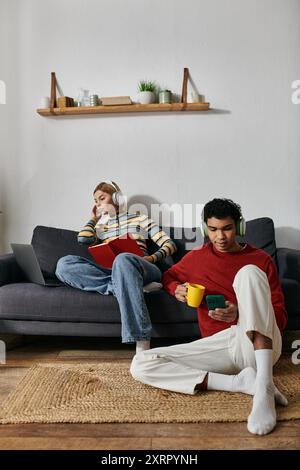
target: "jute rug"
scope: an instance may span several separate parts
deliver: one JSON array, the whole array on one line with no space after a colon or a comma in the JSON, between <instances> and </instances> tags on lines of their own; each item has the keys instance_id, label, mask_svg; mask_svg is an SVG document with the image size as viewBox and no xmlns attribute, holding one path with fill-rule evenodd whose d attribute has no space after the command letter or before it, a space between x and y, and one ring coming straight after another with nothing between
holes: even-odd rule
<instances>
[{"instance_id":1,"label":"jute rug","mask_svg":"<svg viewBox=\"0 0 300 470\"><path fill-rule=\"evenodd\" d=\"M89 364L81 365L52 363L34 365L26 374L5 402L0 412L0 423L62 423L155 422L224 422L245 421L251 409L252 397L240 393L202 392L193 396L156 389L134 380L129 373L130 361L121 363L103 362L99 364ZM276 384L289 400L288 407L277 407L278 420L287 420L300 418L300 366L293 365L289 357L280 360L274 371Z\"/></svg>"}]
</instances>

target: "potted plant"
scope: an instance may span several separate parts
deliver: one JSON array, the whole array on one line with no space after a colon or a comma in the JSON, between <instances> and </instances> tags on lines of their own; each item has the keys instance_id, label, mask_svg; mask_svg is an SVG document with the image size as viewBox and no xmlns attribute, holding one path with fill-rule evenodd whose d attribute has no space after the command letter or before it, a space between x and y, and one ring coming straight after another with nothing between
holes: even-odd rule
<instances>
[{"instance_id":1,"label":"potted plant","mask_svg":"<svg viewBox=\"0 0 300 470\"><path fill-rule=\"evenodd\" d=\"M137 99L140 104L150 104L155 102L155 93L156 87L154 82L148 81L140 81L138 86L139 90L138 94Z\"/></svg>"}]
</instances>

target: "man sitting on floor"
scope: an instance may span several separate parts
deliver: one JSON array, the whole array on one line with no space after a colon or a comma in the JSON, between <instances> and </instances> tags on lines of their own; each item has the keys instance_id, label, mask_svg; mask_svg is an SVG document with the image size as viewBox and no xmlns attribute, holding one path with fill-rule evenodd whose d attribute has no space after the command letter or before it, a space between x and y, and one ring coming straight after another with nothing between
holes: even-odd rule
<instances>
[{"instance_id":1,"label":"man sitting on floor","mask_svg":"<svg viewBox=\"0 0 300 470\"><path fill-rule=\"evenodd\" d=\"M198 317L202 338L190 343L152 349L135 355L131 367L132 376L136 379L152 386L183 393L194 394L202 390L217 390L246 393L254 396L252 410L248 418L248 430L254 434L268 434L276 425L275 402L282 405L287 405L287 399L278 391L273 382L273 366L281 356L282 335L287 319L284 300L277 271L271 257L263 251L248 244L241 244L236 241L236 235L243 235L245 231L245 221L242 217L240 206L229 199L213 199L204 206L202 227L205 235L209 237L209 243L191 251L165 273L162 281L165 289L180 301L186 303L187 283L197 283L205 286L205 294L223 294L226 299L226 308L208 311L204 300L198 309Z\"/></svg>"}]
</instances>

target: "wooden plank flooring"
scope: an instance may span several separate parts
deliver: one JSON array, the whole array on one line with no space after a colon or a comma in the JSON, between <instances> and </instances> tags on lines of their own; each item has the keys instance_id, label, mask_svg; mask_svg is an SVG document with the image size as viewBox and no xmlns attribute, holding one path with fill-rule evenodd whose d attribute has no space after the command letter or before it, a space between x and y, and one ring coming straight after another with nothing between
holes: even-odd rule
<instances>
[{"instance_id":1,"label":"wooden plank flooring","mask_svg":"<svg viewBox=\"0 0 300 470\"><path fill-rule=\"evenodd\" d=\"M270 434L262 437L251 435L246 428L246 423L145 423L61 424L36 424L14 425L0 425L0 450L29 450L33 449L50 450L88 450L92 449L101 450L148 450L221 449L268 449L289 450L300 449L300 420L279 422L275 430ZM88 363L106 360L128 360L134 355L134 346L125 346L116 341L104 341L99 344L99 340L92 338L66 338L36 337L31 343L18 347L7 353L7 361L5 365L0 366L0 406L22 377L30 366L39 362L49 362ZM285 345L291 344L290 339ZM163 344L159 341L156 345Z\"/></svg>"}]
</instances>

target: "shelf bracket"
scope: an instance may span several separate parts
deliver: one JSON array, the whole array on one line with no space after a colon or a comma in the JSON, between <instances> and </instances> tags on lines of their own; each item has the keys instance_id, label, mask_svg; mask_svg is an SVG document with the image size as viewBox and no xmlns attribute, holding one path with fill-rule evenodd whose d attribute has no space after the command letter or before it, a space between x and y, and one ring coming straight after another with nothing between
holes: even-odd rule
<instances>
[{"instance_id":1,"label":"shelf bracket","mask_svg":"<svg viewBox=\"0 0 300 470\"><path fill-rule=\"evenodd\" d=\"M50 104L50 110L51 114L56 114L54 113L54 109L56 106L56 93L57 83L56 76L55 72L51 72L51 85Z\"/></svg>"},{"instance_id":2,"label":"shelf bracket","mask_svg":"<svg viewBox=\"0 0 300 470\"><path fill-rule=\"evenodd\" d=\"M189 77L189 70L188 68L184 68L183 83L182 89L181 102L182 103L186 104L187 102L187 84Z\"/></svg>"}]
</instances>

